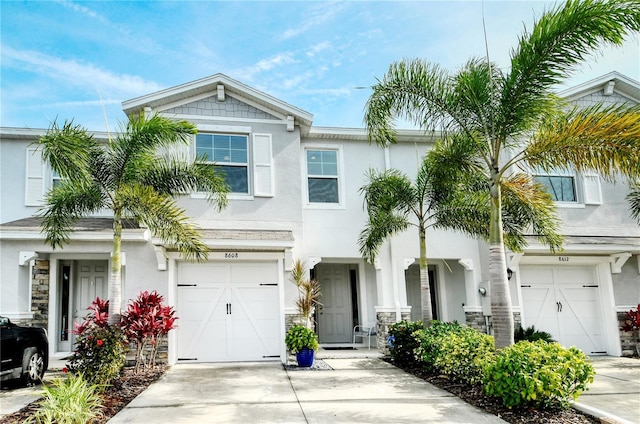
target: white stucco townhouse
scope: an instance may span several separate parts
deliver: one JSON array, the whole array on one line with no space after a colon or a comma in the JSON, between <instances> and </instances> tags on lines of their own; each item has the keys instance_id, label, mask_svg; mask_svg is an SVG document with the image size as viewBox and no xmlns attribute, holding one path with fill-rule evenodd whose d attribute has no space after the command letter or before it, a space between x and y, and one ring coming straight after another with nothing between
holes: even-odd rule
<instances>
[{"instance_id":1,"label":"white stucco townhouse","mask_svg":"<svg viewBox=\"0 0 640 424\"><path fill-rule=\"evenodd\" d=\"M188 148L189 155L205 154L226 170L232 191L228 207L218 214L198 192L181 198L180 203L199 226L211 252L208 263L190 263L143 228L131 225L123 234L123 299L134 298L141 290L158 290L177 311L179 328L169 335L168 362L285 360L284 334L295 313L296 288L287 276L294 258L304 260L321 284L323 307L315 314L321 344L349 344L354 324L378 322L378 345L383 348L385 326L402 318L418 319L420 315L417 233L407 232L385 244L375 264L366 263L358 254L357 239L366 219L360 192L368 168L396 168L413 177L421 158L435 141L415 130L400 131L398 144L385 149L369 144L364 129L313 127L311 114L219 73L215 75L123 102L124 114L159 114L195 123L199 131ZM588 354L620 355L631 352L631 340L617 330L621 315L640 301L640 227L630 218L624 198L628 189L623 180L613 185L594 175L560 173L539 176L555 193L567 236L566 251L555 255L533 241L523 254L508 254L514 310L517 322L551 332L562 344L578 346ZM88 304L97 296L106 298L112 234L109 214L80 220L68 246L53 251L44 241L36 214L45 193L57 179L30 144L46 129L0 128L0 315L48 328L52 356L67 356L73 346L72 322L81 319ZM435 318L461 322L491 332L488 296L487 248L484 243L454 232L428 230L428 252ZM595 101L640 102L640 83L613 72L561 94L580 105ZM96 138L106 140L106 133L95 132Z\"/></svg>"}]
</instances>

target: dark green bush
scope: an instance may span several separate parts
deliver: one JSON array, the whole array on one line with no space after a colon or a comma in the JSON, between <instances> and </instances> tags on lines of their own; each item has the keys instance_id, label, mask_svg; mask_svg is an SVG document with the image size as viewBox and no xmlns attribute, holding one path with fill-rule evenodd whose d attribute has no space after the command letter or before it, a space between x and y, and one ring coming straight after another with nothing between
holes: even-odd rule
<instances>
[{"instance_id":1,"label":"dark green bush","mask_svg":"<svg viewBox=\"0 0 640 424\"><path fill-rule=\"evenodd\" d=\"M547 332L535 329L535 326L531 326L526 328L520 327L516 328L514 332L514 339L516 343L520 341L532 341L543 340L550 343L555 342L551 334Z\"/></svg>"},{"instance_id":2,"label":"dark green bush","mask_svg":"<svg viewBox=\"0 0 640 424\"><path fill-rule=\"evenodd\" d=\"M104 387L109 384L120 374L125 362L125 342L121 329L117 325L102 327L90 322L76 338L74 352L68 365L68 370L74 374L82 374L89 384L99 384Z\"/></svg>"},{"instance_id":3,"label":"dark green bush","mask_svg":"<svg viewBox=\"0 0 640 424\"><path fill-rule=\"evenodd\" d=\"M442 336L434 355L434 367L439 374L449 377L452 381L473 384L480 383L483 379L485 367L494 360L495 350L494 338L469 327L462 327Z\"/></svg>"},{"instance_id":4,"label":"dark green bush","mask_svg":"<svg viewBox=\"0 0 640 424\"><path fill-rule=\"evenodd\" d=\"M422 321L410 322L412 321L401 321L394 324L389 327L389 335L392 341L390 348L390 355L396 365L400 367L413 366L417 363L414 351L419 346L419 342L414 333L419 330L425 329Z\"/></svg>"},{"instance_id":5,"label":"dark green bush","mask_svg":"<svg viewBox=\"0 0 640 424\"><path fill-rule=\"evenodd\" d=\"M577 398L593 380L595 372L586 355L581 351L574 347L567 349L557 343L523 341L503 349L495 356L495 361L488 365L485 371L484 385L485 391L488 395L501 398L504 405L510 408L515 407L532 407L545 409L558 408L568 408L570 400Z\"/></svg>"},{"instance_id":6,"label":"dark green bush","mask_svg":"<svg viewBox=\"0 0 640 424\"><path fill-rule=\"evenodd\" d=\"M420 362L420 366L433 373L436 369L435 364L436 359L440 354L440 348L442 340L448 335L455 332L461 331L463 327L458 322L442 322L433 320L429 327L422 330L418 330L415 334L418 345L415 349L415 359Z\"/></svg>"}]
</instances>

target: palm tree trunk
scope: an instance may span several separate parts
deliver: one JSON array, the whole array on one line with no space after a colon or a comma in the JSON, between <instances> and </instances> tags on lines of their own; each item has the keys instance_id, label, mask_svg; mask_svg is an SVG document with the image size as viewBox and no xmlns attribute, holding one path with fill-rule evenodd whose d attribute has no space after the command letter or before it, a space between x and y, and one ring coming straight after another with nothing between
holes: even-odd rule
<instances>
[{"instance_id":1,"label":"palm tree trunk","mask_svg":"<svg viewBox=\"0 0 640 424\"><path fill-rule=\"evenodd\" d=\"M431 303L431 297L427 263L426 244L426 231L423 224L421 222L419 225L420 251L419 267L420 277L421 298L422 320L425 326L429 326L433 318L433 313Z\"/></svg>"},{"instance_id":2,"label":"palm tree trunk","mask_svg":"<svg viewBox=\"0 0 640 424\"><path fill-rule=\"evenodd\" d=\"M503 237L503 229L501 207L501 194L499 176L497 170L492 170L491 179L491 204L489 244L489 273L491 293L491 309L495 343L497 349L514 344L514 323L512 311L511 297L507 277Z\"/></svg>"},{"instance_id":3,"label":"palm tree trunk","mask_svg":"<svg viewBox=\"0 0 640 424\"><path fill-rule=\"evenodd\" d=\"M122 298L122 288L121 283L122 279L121 270L121 242L122 228L121 215L119 211L115 211L114 215L113 228L114 231L113 240L112 263L109 287L109 309L108 324L113 325L119 323L120 319Z\"/></svg>"}]
</instances>

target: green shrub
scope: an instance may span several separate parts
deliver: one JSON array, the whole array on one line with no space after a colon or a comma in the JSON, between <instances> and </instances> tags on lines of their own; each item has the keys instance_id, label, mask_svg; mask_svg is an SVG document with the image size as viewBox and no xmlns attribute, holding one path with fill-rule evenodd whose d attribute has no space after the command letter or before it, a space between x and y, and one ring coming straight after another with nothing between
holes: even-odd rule
<instances>
[{"instance_id":1,"label":"green shrub","mask_svg":"<svg viewBox=\"0 0 640 424\"><path fill-rule=\"evenodd\" d=\"M501 398L504 405L510 408L515 407L532 407L545 409L556 408L568 408L570 400L577 398L593 380L595 372L586 355L581 351L574 347L567 349L556 343L522 341L514 345L502 349L496 356L495 361L488 365L485 371L484 385L485 391L488 395Z\"/></svg>"},{"instance_id":2,"label":"green shrub","mask_svg":"<svg viewBox=\"0 0 640 424\"><path fill-rule=\"evenodd\" d=\"M44 396L38 403L38 408L35 414L25 422L29 423L48 424L54 423L59 424L84 424L100 417L102 407L100 395L101 386L88 383L81 374L69 375L65 379L57 378L52 381L50 386L43 386Z\"/></svg>"},{"instance_id":3,"label":"green shrub","mask_svg":"<svg viewBox=\"0 0 640 424\"><path fill-rule=\"evenodd\" d=\"M74 374L81 374L90 383L96 383L106 386L118 377L125 363L126 349L124 338L121 330L118 325L103 327L90 323L84 327L81 334L76 337L74 352L68 364L69 371Z\"/></svg>"},{"instance_id":4,"label":"green shrub","mask_svg":"<svg viewBox=\"0 0 640 424\"><path fill-rule=\"evenodd\" d=\"M293 353L298 353L304 348L315 350L319 347L318 339L314 331L301 325L297 325L292 327L286 332L285 342L287 349Z\"/></svg>"},{"instance_id":5,"label":"green shrub","mask_svg":"<svg viewBox=\"0 0 640 424\"><path fill-rule=\"evenodd\" d=\"M402 367L415 365L416 359L414 351L419 347L419 341L414 333L419 330L425 330L422 321L411 322L409 321L401 321L393 324L389 328L389 336L392 342L390 348L390 355L394 363L398 366Z\"/></svg>"},{"instance_id":6,"label":"green shrub","mask_svg":"<svg viewBox=\"0 0 640 424\"><path fill-rule=\"evenodd\" d=\"M452 327L453 331L442 335L439 341L438 347L434 352L434 361L433 365L437 372L448 377L453 381L474 384L481 382L484 375L484 368L493 361L495 350L494 338L469 327L462 327L458 328Z\"/></svg>"},{"instance_id":7,"label":"green shrub","mask_svg":"<svg viewBox=\"0 0 640 424\"><path fill-rule=\"evenodd\" d=\"M535 326L531 326L526 328L520 327L516 328L514 332L514 339L516 343L520 341L532 341L543 340L550 343L555 342L551 334L547 332L535 329Z\"/></svg>"},{"instance_id":8,"label":"green shrub","mask_svg":"<svg viewBox=\"0 0 640 424\"><path fill-rule=\"evenodd\" d=\"M436 369L435 364L436 359L440 354L440 344L446 335L456 332L461 331L463 327L458 322L442 322L433 320L428 328L416 331L415 335L419 344L415 351L415 356L420 365L428 371L433 373Z\"/></svg>"}]
</instances>

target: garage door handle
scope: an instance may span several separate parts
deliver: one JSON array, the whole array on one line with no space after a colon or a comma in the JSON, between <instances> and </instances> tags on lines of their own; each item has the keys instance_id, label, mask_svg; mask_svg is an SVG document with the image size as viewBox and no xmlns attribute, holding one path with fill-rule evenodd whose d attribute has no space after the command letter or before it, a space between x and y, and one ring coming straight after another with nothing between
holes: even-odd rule
<instances>
[{"instance_id":1,"label":"garage door handle","mask_svg":"<svg viewBox=\"0 0 640 424\"><path fill-rule=\"evenodd\" d=\"M231 313L231 304L229 303L226 304L227 311L227 315L230 315Z\"/></svg>"}]
</instances>

